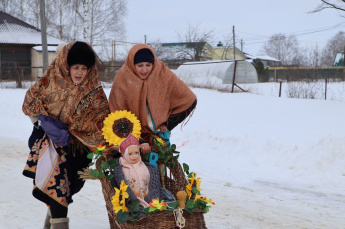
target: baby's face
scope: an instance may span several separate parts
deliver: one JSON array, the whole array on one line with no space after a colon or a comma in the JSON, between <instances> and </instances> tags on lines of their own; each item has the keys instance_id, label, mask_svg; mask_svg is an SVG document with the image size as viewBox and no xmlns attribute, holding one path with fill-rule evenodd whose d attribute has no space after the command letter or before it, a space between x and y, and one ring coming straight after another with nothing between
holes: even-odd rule
<instances>
[{"instance_id":1,"label":"baby's face","mask_svg":"<svg viewBox=\"0 0 345 229\"><path fill-rule=\"evenodd\" d=\"M137 163L140 157L139 148L138 146L131 146L133 147L129 147L128 150L129 159L132 164L136 163L136 161Z\"/></svg>"}]
</instances>

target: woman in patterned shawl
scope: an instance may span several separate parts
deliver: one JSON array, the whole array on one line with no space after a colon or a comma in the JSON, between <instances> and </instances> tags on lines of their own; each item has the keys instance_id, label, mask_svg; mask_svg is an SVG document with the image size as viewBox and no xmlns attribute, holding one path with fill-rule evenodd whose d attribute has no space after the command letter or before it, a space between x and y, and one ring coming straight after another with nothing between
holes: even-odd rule
<instances>
[{"instance_id":1,"label":"woman in patterned shawl","mask_svg":"<svg viewBox=\"0 0 345 229\"><path fill-rule=\"evenodd\" d=\"M84 183L76 173L89 165L90 161L87 156L91 149L100 144L106 144L101 131L104 119L109 113L109 108L106 96L101 85L96 65L96 56L91 46L83 42L74 42L64 46L43 76L27 91L22 108L25 115L29 116L35 126L29 141L30 154L23 173L27 177L34 179L33 196L48 205L48 211L44 228L68 228L68 205L73 201L71 197L82 189Z\"/></svg>"},{"instance_id":2,"label":"woman in patterned shawl","mask_svg":"<svg viewBox=\"0 0 345 229\"><path fill-rule=\"evenodd\" d=\"M124 64L115 77L109 97L109 104L111 112L118 110L128 110L135 114L139 119L142 127L142 138L147 142L140 145L144 153L150 152L150 145L152 145L152 134L155 134L167 141L169 140L171 130L188 117L196 107L197 101L196 96L188 86L183 82L161 61L156 57L151 46L144 44L137 44L131 48Z\"/></svg>"}]
</instances>

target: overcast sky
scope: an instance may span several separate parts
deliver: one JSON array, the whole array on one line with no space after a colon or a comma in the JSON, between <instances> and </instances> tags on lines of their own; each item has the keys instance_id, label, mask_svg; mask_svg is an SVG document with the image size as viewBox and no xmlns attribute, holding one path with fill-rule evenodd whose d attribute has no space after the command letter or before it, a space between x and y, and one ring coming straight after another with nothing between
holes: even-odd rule
<instances>
[{"instance_id":1,"label":"overcast sky","mask_svg":"<svg viewBox=\"0 0 345 229\"><path fill-rule=\"evenodd\" d=\"M245 52L256 55L260 55L263 44L269 40L270 36L279 33L283 33L287 35L294 34L302 47L317 45L322 48L326 43L330 39L339 31L345 31L345 19L341 16L341 12L336 10L325 10L320 13L316 13L312 14L308 13L317 7L322 2L318 0L215 0L209 1L201 0L129 0L127 15L125 19L127 34L126 40L132 42L144 42L144 34L148 42L152 41L169 42L178 42L177 32L181 32L185 31L189 24L194 25L198 25L203 30L209 30L214 29L214 41L210 45L215 45L220 41L224 42L224 37L231 35L233 26L235 26L236 41L240 41L242 38L244 44L243 48Z\"/></svg>"}]
</instances>

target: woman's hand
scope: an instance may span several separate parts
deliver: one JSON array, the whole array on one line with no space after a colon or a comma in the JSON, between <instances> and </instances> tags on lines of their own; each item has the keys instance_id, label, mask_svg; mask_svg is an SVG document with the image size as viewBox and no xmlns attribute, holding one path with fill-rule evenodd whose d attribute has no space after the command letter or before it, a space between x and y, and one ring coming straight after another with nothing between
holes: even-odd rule
<instances>
[{"instance_id":1,"label":"woman's hand","mask_svg":"<svg viewBox=\"0 0 345 229\"><path fill-rule=\"evenodd\" d=\"M115 150L119 151L119 146L110 146L106 148L102 151L102 153L103 155L106 160L107 160L110 155L111 155L113 150Z\"/></svg>"},{"instance_id":2,"label":"woman's hand","mask_svg":"<svg viewBox=\"0 0 345 229\"><path fill-rule=\"evenodd\" d=\"M163 132L167 131L167 126L166 126L162 124L159 128L160 133L161 132Z\"/></svg>"},{"instance_id":3,"label":"woman's hand","mask_svg":"<svg viewBox=\"0 0 345 229\"><path fill-rule=\"evenodd\" d=\"M141 143L143 144L139 144L141 145L139 146L144 154L152 152L151 151L151 149L149 144L147 143Z\"/></svg>"}]
</instances>

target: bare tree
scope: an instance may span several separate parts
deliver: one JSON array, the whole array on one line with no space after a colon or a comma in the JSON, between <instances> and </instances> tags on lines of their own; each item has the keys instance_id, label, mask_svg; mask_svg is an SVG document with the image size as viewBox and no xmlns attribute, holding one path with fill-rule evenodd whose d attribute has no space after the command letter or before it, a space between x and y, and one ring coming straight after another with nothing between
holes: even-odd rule
<instances>
[{"instance_id":1,"label":"bare tree","mask_svg":"<svg viewBox=\"0 0 345 229\"><path fill-rule=\"evenodd\" d=\"M322 3L319 5L312 11L310 12L313 13L320 12L326 9L333 9L343 11L345 11L345 1L343 0L320 0Z\"/></svg>"},{"instance_id":2,"label":"bare tree","mask_svg":"<svg viewBox=\"0 0 345 229\"><path fill-rule=\"evenodd\" d=\"M106 0L108 1L100 0L91 0L91 18L90 25L91 27L90 32L90 43L96 45L100 45L106 42L111 42L111 40L115 40L122 39L125 32L125 27L123 21L124 16L126 15L126 11L127 3L125 0Z\"/></svg>"},{"instance_id":3,"label":"bare tree","mask_svg":"<svg viewBox=\"0 0 345 229\"><path fill-rule=\"evenodd\" d=\"M345 36L345 32L341 31L339 32L327 42L326 46L323 48L321 60L321 65L325 67L328 67L333 65L333 62L337 52L344 52Z\"/></svg>"},{"instance_id":4,"label":"bare tree","mask_svg":"<svg viewBox=\"0 0 345 229\"><path fill-rule=\"evenodd\" d=\"M317 43L315 46L312 46L307 48L303 51L304 55L303 56L303 60L301 63L302 66L309 67L317 68L321 66L321 51Z\"/></svg>"},{"instance_id":5,"label":"bare tree","mask_svg":"<svg viewBox=\"0 0 345 229\"><path fill-rule=\"evenodd\" d=\"M186 44L182 48L181 46L179 51L182 56L185 56L185 59L195 60L196 61L203 60L209 56L207 49L205 49L205 44L212 41L213 37L214 29L209 30L200 28L200 25L194 25L188 24L188 25L184 31L177 32L178 41Z\"/></svg>"},{"instance_id":6,"label":"bare tree","mask_svg":"<svg viewBox=\"0 0 345 229\"><path fill-rule=\"evenodd\" d=\"M280 60L283 65L300 65L303 59L300 52L299 44L295 36L293 35L287 36L283 34L279 33L272 36L271 37L268 42L265 43L263 47L263 52L267 55L271 56L279 60Z\"/></svg>"}]
</instances>

